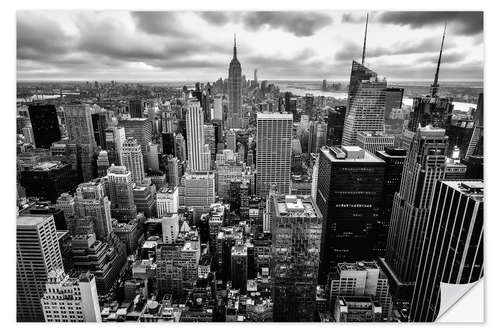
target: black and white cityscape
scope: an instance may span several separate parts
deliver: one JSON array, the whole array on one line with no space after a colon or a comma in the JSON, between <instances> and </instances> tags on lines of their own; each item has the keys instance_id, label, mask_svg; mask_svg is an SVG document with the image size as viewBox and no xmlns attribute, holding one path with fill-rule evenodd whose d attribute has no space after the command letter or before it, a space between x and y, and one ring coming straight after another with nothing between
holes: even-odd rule
<instances>
[{"instance_id":1,"label":"black and white cityscape","mask_svg":"<svg viewBox=\"0 0 500 333\"><path fill-rule=\"evenodd\" d=\"M440 283L467 284L483 278L483 156L483 12L242 11L238 12L17 11L17 97L16 118L17 180L16 263L17 322L434 322L441 314Z\"/></svg>"}]
</instances>

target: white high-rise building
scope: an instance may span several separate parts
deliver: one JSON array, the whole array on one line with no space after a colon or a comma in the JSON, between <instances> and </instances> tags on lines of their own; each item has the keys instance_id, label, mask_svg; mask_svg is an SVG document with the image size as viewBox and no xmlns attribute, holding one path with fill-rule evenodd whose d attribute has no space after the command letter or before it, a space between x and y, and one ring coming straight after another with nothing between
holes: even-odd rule
<instances>
[{"instance_id":1,"label":"white high-rise building","mask_svg":"<svg viewBox=\"0 0 500 333\"><path fill-rule=\"evenodd\" d=\"M77 278L71 278L61 269L57 269L49 272L46 290L41 300L44 317L46 322L101 322L101 317L96 284L94 275L89 272L83 273Z\"/></svg>"},{"instance_id":2,"label":"white high-rise building","mask_svg":"<svg viewBox=\"0 0 500 333\"><path fill-rule=\"evenodd\" d=\"M122 164L131 172L133 181L138 184L142 182L145 176L144 169L144 162L142 154L141 146L138 144L136 139L132 138L127 138L122 147Z\"/></svg>"},{"instance_id":3,"label":"white high-rise building","mask_svg":"<svg viewBox=\"0 0 500 333\"><path fill-rule=\"evenodd\" d=\"M213 118L213 120L223 120L223 97L221 96L216 96L214 99Z\"/></svg>"},{"instance_id":4,"label":"white high-rise building","mask_svg":"<svg viewBox=\"0 0 500 333\"><path fill-rule=\"evenodd\" d=\"M177 213L179 206L179 197L178 188L175 186L171 187L163 187L156 193L157 213L158 217L162 217L168 214Z\"/></svg>"},{"instance_id":5,"label":"white high-rise building","mask_svg":"<svg viewBox=\"0 0 500 333\"><path fill-rule=\"evenodd\" d=\"M186 116L187 143L188 151L188 161L191 171L206 171L210 170L210 149L205 143L203 123L203 111L198 101L188 101L188 110Z\"/></svg>"},{"instance_id":6,"label":"white high-rise building","mask_svg":"<svg viewBox=\"0 0 500 333\"><path fill-rule=\"evenodd\" d=\"M53 269L63 269L63 263L58 241L54 219L52 215L22 215L17 217L16 254L16 278L17 282L16 303L17 312L16 317L18 322L42 322L44 318L42 308L40 302L44 292L44 288L49 272Z\"/></svg>"},{"instance_id":7,"label":"white high-rise building","mask_svg":"<svg viewBox=\"0 0 500 333\"><path fill-rule=\"evenodd\" d=\"M387 83L385 80L379 80L376 73L367 68L361 64L353 61L350 85L348 95L348 103L347 112L345 120L342 141L342 146L349 146L356 145L357 133L361 131L383 132L385 128L384 120L385 114L385 106Z\"/></svg>"},{"instance_id":8,"label":"white high-rise building","mask_svg":"<svg viewBox=\"0 0 500 333\"><path fill-rule=\"evenodd\" d=\"M159 163L159 145L157 144L149 143L147 146L147 164L148 168L153 170L154 171L158 171L160 170Z\"/></svg>"},{"instance_id":9,"label":"white high-rise building","mask_svg":"<svg viewBox=\"0 0 500 333\"><path fill-rule=\"evenodd\" d=\"M288 194L290 186L291 160L292 140L293 114L271 113L257 113L257 153L256 158L257 178L256 187L258 196L266 196L272 184L276 184L277 190L282 194Z\"/></svg>"},{"instance_id":10,"label":"white high-rise building","mask_svg":"<svg viewBox=\"0 0 500 333\"><path fill-rule=\"evenodd\" d=\"M175 214L169 214L163 217L162 217L161 221L162 229L162 239L164 243L170 244L174 243L177 239L179 232L179 216L176 212Z\"/></svg>"}]
</instances>

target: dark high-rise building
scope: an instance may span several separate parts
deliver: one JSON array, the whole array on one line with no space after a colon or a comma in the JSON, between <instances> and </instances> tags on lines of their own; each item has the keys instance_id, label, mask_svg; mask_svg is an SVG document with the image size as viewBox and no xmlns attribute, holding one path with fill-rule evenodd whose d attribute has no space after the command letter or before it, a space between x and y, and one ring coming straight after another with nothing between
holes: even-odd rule
<instances>
[{"instance_id":1,"label":"dark high-rise building","mask_svg":"<svg viewBox=\"0 0 500 333\"><path fill-rule=\"evenodd\" d=\"M346 111L346 106L335 106L334 109L330 109L328 112L328 116L327 139L327 144L330 146L336 146L341 145L342 140L344 123Z\"/></svg>"},{"instance_id":2,"label":"dark high-rise building","mask_svg":"<svg viewBox=\"0 0 500 333\"><path fill-rule=\"evenodd\" d=\"M381 209L385 169L385 162L372 154L356 146L344 146L342 147L323 147L320 152L318 181L316 199L319 208L324 218L321 255L320 282L325 282L327 274L335 270L339 262L375 259L374 249L376 237L374 233Z\"/></svg>"},{"instance_id":3,"label":"dark high-rise building","mask_svg":"<svg viewBox=\"0 0 500 333\"><path fill-rule=\"evenodd\" d=\"M124 127L125 131L126 138L132 137L132 138L136 139L138 144L140 144L143 157L144 165L148 168L148 162L147 160L148 152L147 148L148 144L152 142L152 125L150 121L146 118L135 118L131 119L124 119L119 122L119 126Z\"/></svg>"},{"instance_id":4,"label":"dark high-rise building","mask_svg":"<svg viewBox=\"0 0 500 333\"><path fill-rule=\"evenodd\" d=\"M322 230L323 216L311 196L298 196L270 195L271 204L270 208L272 221L271 225L272 243L271 266L270 271L272 280L273 315L274 321L281 322L297 321L302 322L314 321L316 306L316 288L318 281L318 273L320 258L320 249Z\"/></svg>"},{"instance_id":5,"label":"dark high-rise building","mask_svg":"<svg viewBox=\"0 0 500 333\"><path fill-rule=\"evenodd\" d=\"M234 289L238 289L243 292L246 292L247 285L248 269L248 247L244 244L237 244L231 248L231 287Z\"/></svg>"},{"instance_id":6,"label":"dark high-rise building","mask_svg":"<svg viewBox=\"0 0 500 333\"><path fill-rule=\"evenodd\" d=\"M144 106L144 104L142 100L139 99L129 100L129 113L131 118L143 118Z\"/></svg>"},{"instance_id":7,"label":"dark high-rise building","mask_svg":"<svg viewBox=\"0 0 500 333\"><path fill-rule=\"evenodd\" d=\"M163 133L161 134L162 144L162 153L166 155L174 155L175 157L175 134L173 133Z\"/></svg>"},{"instance_id":8,"label":"dark high-rise building","mask_svg":"<svg viewBox=\"0 0 500 333\"><path fill-rule=\"evenodd\" d=\"M94 138L97 145L101 147L102 149L106 149L106 134L105 132L108 126L108 121L109 116L107 112L101 111L102 112L93 113L91 116L94 134Z\"/></svg>"},{"instance_id":9,"label":"dark high-rise building","mask_svg":"<svg viewBox=\"0 0 500 333\"><path fill-rule=\"evenodd\" d=\"M378 230L377 235L378 237L375 250L378 256L385 256L387 237L390 221L393 203L395 193L399 190L400 186L404 162L406 157L406 150L399 148L393 148L387 147L382 151L376 151L375 155L386 162L382 205L379 217L379 222L377 226Z\"/></svg>"},{"instance_id":10,"label":"dark high-rise building","mask_svg":"<svg viewBox=\"0 0 500 333\"><path fill-rule=\"evenodd\" d=\"M20 184L25 188L27 197L36 197L42 200L50 200L53 204L62 193L73 191L77 184L77 177L76 173L71 167L71 165L58 161L50 161L48 162L42 162L35 165L28 169L21 172Z\"/></svg>"},{"instance_id":11,"label":"dark high-rise building","mask_svg":"<svg viewBox=\"0 0 500 333\"><path fill-rule=\"evenodd\" d=\"M470 142L465 155L465 158L468 159L472 156L483 156L484 152L483 143L484 130L483 119L483 93L480 93L478 99L476 112L474 114L474 122L475 120L474 130L472 134Z\"/></svg>"},{"instance_id":12,"label":"dark high-rise building","mask_svg":"<svg viewBox=\"0 0 500 333\"><path fill-rule=\"evenodd\" d=\"M313 115L314 99L314 95L310 94L306 94L304 98L304 112L311 117Z\"/></svg>"},{"instance_id":13,"label":"dark high-rise building","mask_svg":"<svg viewBox=\"0 0 500 333\"><path fill-rule=\"evenodd\" d=\"M445 134L445 129L426 127L417 129L404 164L400 188L394 197L385 258L381 260L382 267L390 278L391 293L402 302L408 302L419 267L418 262L431 201L432 191L435 181L445 179L447 170L446 166L447 160L448 138Z\"/></svg>"},{"instance_id":14,"label":"dark high-rise building","mask_svg":"<svg viewBox=\"0 0 500 333\"><path fill-rule=\"evenodd\" d=\"M38 148L42 148L49 149L52 143L60 140L61 137L58 118L56 109L54 105L39 105L33 104L28 107L30 119L33 131L35 146Z\"/></svg>"},{"instance_id":15,"label":"dark high-rise building","mask_svg":"<svg viewBox=\"0 0 500 333\"><path fill-rule=\"evenodd\" d=\"M465 284L477 281L484 275L483 264L483 235L484 231L483 218L483 189L484 185L482 181L437 181L432 199L429 217L426 222L423 230L422 245L415 287L411 303L410 314L410 320L421 322L431 322L436 319L440 311L440 283Z\"/></svg>"},{"instance_id":16,"label":"dark high-rise building","mask_svg":"<svg viewBox=\"0 0 500 333\"><path fill-rule=\"evenodd\" d=\"M385 115L385 119L388 119L392 109L400 109L402 106L402 102L403 98L404 90L403 88L389 87L386 90L386 94Z\"/></svg>"}]
</instances>

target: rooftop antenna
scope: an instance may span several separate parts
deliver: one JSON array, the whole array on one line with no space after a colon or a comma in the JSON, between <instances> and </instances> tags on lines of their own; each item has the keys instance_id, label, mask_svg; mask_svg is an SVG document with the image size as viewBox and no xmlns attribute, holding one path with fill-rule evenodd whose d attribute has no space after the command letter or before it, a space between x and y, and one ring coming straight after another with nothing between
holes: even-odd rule
<instances>
[{"instance_id":1,"label":"rooftop antenna","mask_svg":"<svg viewBox=\"0 0 500 333\"><path fill-rule=\"evenodd\" d=\"M369 15L367 12L366 19L365 29L364 40L363 46L362 59L362 65L364 65L365 61L365 54L366 46L367 28L368 23Z\"/></svg>"},{"instance_id":2,"label":"rooftop antenna","mask_svg":"<svg viewBox=\"0 0 500 333\"><path fill-rule=\"evenodd\" d=\"M441 62L442 54L447 24L446 22L445 24L442 39L442 41L439 55L437 67L433 84L431 86L431 96L433 97L437 94L439 86L438 82L440 66Z\"/></svg>"},{"instance_id":3,"label":"rooftop antenna","mask_svg":"<svg viewBox=\"0 0 500 333\"><path fill-rule=\"evenodd\" d=\"M236 58L236 52L237 54L236 47L236 35L234 32L234 40L233 53L233 57Z\"/></svg>"}]
</instances>

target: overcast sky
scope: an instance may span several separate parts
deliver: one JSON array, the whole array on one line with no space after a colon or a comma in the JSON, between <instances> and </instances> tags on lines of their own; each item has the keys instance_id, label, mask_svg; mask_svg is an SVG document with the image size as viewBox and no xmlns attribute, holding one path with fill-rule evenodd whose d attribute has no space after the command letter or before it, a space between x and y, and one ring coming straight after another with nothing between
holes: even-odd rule
<instances>
[{"instance_id":1,"label":"overcast sky","mask_svg":"<svg viewBox=\"0 0 500 333\"><path fill-rule=\"evenodd\" d=\"M238 57L244 74L248 79L253 78L253 69L258 69L259 79L315 79L348 80L352 59L360 61L366 13L361 12L158 12L91 11L18 11L17 16L17 67L18 79L27 80L152 80L166 80L213 81L220 77L226 78L229 64L232 57L233 33L237 35ZM444 24L448 21L440 78L444 80L483 80L483 16L481 12L370 12L365 65L389 80L433 80Z\"/></svg>"}]
</instances>

